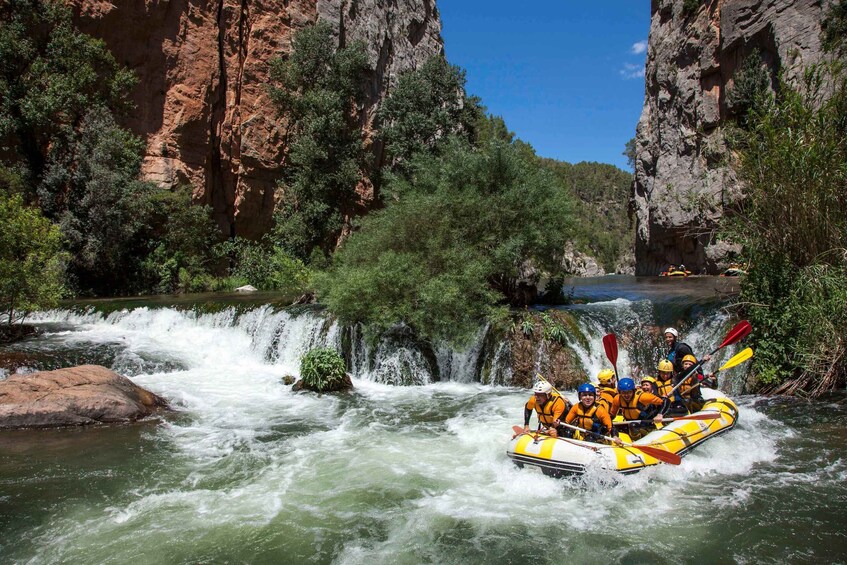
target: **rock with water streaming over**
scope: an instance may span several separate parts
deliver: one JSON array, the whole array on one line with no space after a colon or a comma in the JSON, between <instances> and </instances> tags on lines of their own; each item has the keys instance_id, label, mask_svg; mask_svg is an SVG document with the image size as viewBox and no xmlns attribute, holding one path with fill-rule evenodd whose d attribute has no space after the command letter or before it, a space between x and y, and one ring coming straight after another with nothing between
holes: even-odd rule
<instances>
[{"instance_id":1,"label":"rock with water streaming over","mask_svg":"<svg viewBox=\"0 0 847 565\"><path fill-rule=\"evenodd\" d=\"M293 391L307 391L323 393L330 392L337 392L351 390L353 389L353 385L351 377L349 374L345 373L342 379L322 390L318 390L307 384L304 379L300 379L295 382L292 388Z\"/></svg>"},{"instance_id":2,"label":"rock with water streaming over","mask_svg":"<svg viewBox=\"0 0 847 565\"><path fill-rule=\"evenodd\" d=\"M150 415L157 411L169 407L166 400L136 385L129 379L101 366L95 365L85 365L76 367L11 376L0 384L0 429L21 428L41 428L101 423L131 422Z\"/></svg>"}]
</instances>

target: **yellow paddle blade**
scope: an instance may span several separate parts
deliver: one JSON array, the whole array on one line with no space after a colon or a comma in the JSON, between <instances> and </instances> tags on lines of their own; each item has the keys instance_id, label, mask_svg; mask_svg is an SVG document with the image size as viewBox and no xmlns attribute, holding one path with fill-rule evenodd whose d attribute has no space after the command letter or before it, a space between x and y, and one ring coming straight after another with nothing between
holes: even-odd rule
<instances>
[{"instance_id":1,"label":"yellow paddle blade","mask_svg":"<svg viewBox=\"0 0 847 565\"><path fill-rule=\"evenodd\" d=\"M723 365L717 370L719 371L733 367L749 359L753 356L753 349L748 347L737 354L730 359Z\"/></svg>"}]
</instances>

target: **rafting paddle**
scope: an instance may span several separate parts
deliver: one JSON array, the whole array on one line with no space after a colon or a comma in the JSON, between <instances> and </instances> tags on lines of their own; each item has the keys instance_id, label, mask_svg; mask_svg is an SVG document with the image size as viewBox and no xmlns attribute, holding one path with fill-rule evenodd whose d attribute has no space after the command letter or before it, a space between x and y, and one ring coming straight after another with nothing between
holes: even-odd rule
<instances>
[{"instance_id":1,"label":"rafting paddle","mask_svg":"<svg viewBox=\"0 0 847 565\"><path fill-rule=\"evenodd\" d=\"M753 355L753 349L748 347L731 358L723 365L718 369L715 372L712 376L725 369L734 367L741 363L750 359ZM700 381L691 387L691 390L703 384L704 381Z\"/></svg>"},{"instance_id":2,"label":"rafting paddle","mask_svg":"<svg viewBox=\"0 0 847 565\"><path fill-rule=\"evenodd\" d=\"M739 341L748 335L752 329L750 324L747 320L742 320L729 331L721 344L708 355L713 355L725 346L730 345ZM664 398L670 398L682 384L686 382L692 373L694 373L706 361L697 361L685 374L673 388ZM746 350L737 355L746 354ZM750 358L747 357L738 363ZM752 356L752 349L749 355ZM726 364L721 368L727 367ZM730 361L734 360L735 356Z\"/></svg>"},{"instance_id":3,"label":"rafting paddle","mask_svg":"<svg viewBox=\"0 0 847 565\"><path fill-rule=\"evenodd\" d=\"M645 446L621 442L621 446L632 448L640 451L656 459L672 465L678 465L682 462L680 456L676 454L657 447ZM562 423L559 425L585 433L592 433L573 425ZM594 434L610 442L614 442L616 438L599 434Z\"/></svg>"},{"instance_id":4,"label":"rafting paddle","mask_svg":"<svg viewBox=\"0 0 847 565\"><path fill-rule=\"evenodd\" d=\"M664 423L679 420L712 420L721 418L721 414L717 413L696 413L685 416L681 416L673 418L664 418L660 421L656 421L651 419L641 420L629 420L617 422L613 422L613 425L624 425L634 423Z\"/></svg>"},{"instance_id":5,"label":"rafting paddle","mask_svg":"<svg viewBox=\"0 0 847 565\"><path fill-rule=\"evenodd\" d=\"M602 340L606 355L613 366L616 380L618 377L616 365L618 355L618 348L616 336L614 333L609 333L602 338Z\"/></svg>"}]
</instances>

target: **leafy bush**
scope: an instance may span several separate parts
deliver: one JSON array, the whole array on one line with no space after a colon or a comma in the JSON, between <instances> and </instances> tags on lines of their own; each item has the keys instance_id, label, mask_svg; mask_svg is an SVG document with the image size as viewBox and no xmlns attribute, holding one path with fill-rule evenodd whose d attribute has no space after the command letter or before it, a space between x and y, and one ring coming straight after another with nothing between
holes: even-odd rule
<instances>
[{"instance_id":1,"label":"leafy bush","mask_svg":"<svg viewBox=\"0 0 847 565\"><path fill-rule=\"evenodd\" d=\"M158 190L151 194L151 213L146 226L149 245L152 249L142 262L142 273L141 290L157 293L188 292L199 292L211 290L219 284L212 275L218 258L215 248L222 238L220 231L212 219L210 206L192 205L190 191L187 187L172 191Z\"/></svg>"},{"instance_id":2,"label":"leafy bush","mask_svg":"<svg viewBox=\"0 0 847 565\"><path fill-rule=\"evenodd\" d=\"M331 390L337 389L343 382L345 375L345 364L339 353L332 349L326 348L317 348L308 352L301 360L300 373L306 388L318 391Z\"/></svg>"},{"instance_id":3,"label":"leafy bush","mask_svg":"<svg viewBox=\"0 0 847 565\"><path fill-rule=\"evenodd\" d=\"M287 254L282 248L274 246L267 238L258 242L236 238L219 245L219 252L230 258L232 262L231 275L245 284L250 284L261 290L274 290L293 295L299 295L306 291L311 277L311 272L302 261Z\"/></svg>"},{"instance_id":4,"label":"leafy bush","mask_svg":"<svg viewBox=\"0 0 847 565\"><path fill-rule=\"evenodd\" d=\"M771 85L771 77L763 61L761 51L755 50L748 55L733 77L733 84L727 95L727 106L729 110L736 118L738 124L742 127L746 127L749 114L760 112L770 104L772 96Z\"/></svg>"},{"instance_id":5,"label":"leafy bush","mask_svg":"<svg viewBox=\"0 0 847 565\"><path fill-rule=\"evenodd\" d=\"M781 83L779 95L766 105L750 112L746 128L737 130L730 140L741 158L737 171L746 188L746 198L735 206L727 230L735 240L743 244L745 255L751 258L752 269L742 283L741 304L753 327L754 371L763 385L785 383L789 392L806 392L815 395L843 386L847 376L847 294L844 283L847 272L847 200L843 189L847 184L847 77L837 66L812 68L799 89ZM824 92L832 92L825 100Z\"/></svg>"},{"instance_id":6,"label":"leafy bush","mask_svg":"<svg viewBox=\"0 0 847 565\"><path fill-rule=\"evenodd\" d=\"M411 178L391 176L385 190L391 196L385 208L364 218L359 228L336 254L332 268L314 281L320 299L345 322L362 322L384 330L402 321L423 338L461 343L473 335L484 321L503 317L502 303L520 304L520 280L528 262L539 268L556 269L571 220L570 203L551 175L542 169L517 146L493 140L477 150L454 138L442 157L420 153L410 163Z\"/></svg>"},{"instance_id":7,"label":"leafy bush","mask_svg":"<svg viewBox=\"0 0 847 565\"><path fill-rule=\"evenodd\" d=\"M62 281L64 264L67 258L61 251L61 235L58 228L41 215L39 208L25 206L19 194L8 195L6 186L0 186L0 273L0 301L8 326L23 321L31 311L53 307L64 291Z\"/></svg>"}]
</instances>

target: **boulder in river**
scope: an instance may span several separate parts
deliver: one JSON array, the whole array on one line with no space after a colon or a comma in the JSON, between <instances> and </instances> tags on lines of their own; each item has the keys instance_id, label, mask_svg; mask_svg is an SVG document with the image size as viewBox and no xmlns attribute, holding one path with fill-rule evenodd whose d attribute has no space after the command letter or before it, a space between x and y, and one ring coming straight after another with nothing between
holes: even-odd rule
<instances>
[{"instance_id":1,"label":"boulder in river","mask_svg":"<svg viewBox=\"0 0 847 565\"><path fill-rule=\"evenodd\" d=\"M325 393L326 392L335 392L351 390L353 389L353 384L350 375L345 373L344 377L335 384L327 388L322 389L320 391L310 386L301 378L293 385L292 390L297 391L308 390L308 391Z\"/></svg>"},{"instance_id":2,"label":"boulder in river","mask_svg":"<svg viewBox=\"0 0 847 565\"><path fill-rule=\"evenodd\" d=\"M164 399L136 385L130 380L104 367L95 365L86 365L76 367L11 376L0 384L0 428L47 427L136 421L168 406Z\"/></svg>"}]
</instances>

